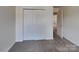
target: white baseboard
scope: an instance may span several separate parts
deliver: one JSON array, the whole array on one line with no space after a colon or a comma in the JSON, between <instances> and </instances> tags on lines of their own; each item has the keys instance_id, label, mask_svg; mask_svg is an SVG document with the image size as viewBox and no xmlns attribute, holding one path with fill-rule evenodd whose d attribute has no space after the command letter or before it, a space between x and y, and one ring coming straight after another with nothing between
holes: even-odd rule
<instances>
[{"instance_id":1,"label":"white baseboard","mask_svg":"<svg viewBox=\"0 0 79 59\"><path fill-rule=\"evenodd\" d=\"M79 48L79 45L73 42L73 41L66 37L62 37L74 45L78 46Z\"/></svg>"},{"instance_id":2,"label":"white baseboard","mask_svg":"<svg viewBox=\"0 0 79 59\"><path fill-rule=\"evenodd\" d=\"M53 38L41 38L39 39L28 39L29 40L53 40ZM24 39L24 40L28 40L26 39Z\"/></svg>"},{"instance_id":3,"label":"white baseboard","mask_svg":"<svg viewBox=\"0 0 79 59\"><path fill-rule=\"evenodd\" d=\"M23 40L16 40L16 42L23 42Z\"/></svg>"},{"instance_id":4,"label":"white baseboard","mask_svg":"<svg viewBox=\"0 0 79 59\"><path fill-rule=\"evenodd\" d=\"M16 42L12 44L11 44L9 48L4 51L4 52L8 52L11 48Z\"/></svg>"}]
</instances>

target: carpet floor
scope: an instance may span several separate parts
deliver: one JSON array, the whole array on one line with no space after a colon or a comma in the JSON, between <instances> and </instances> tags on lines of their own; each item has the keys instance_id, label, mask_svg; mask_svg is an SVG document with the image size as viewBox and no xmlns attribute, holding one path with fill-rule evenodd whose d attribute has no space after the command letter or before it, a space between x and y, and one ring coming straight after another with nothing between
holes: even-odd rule
<instances>
[{"instance_id":1,"label":"carpet floor","mask_svg":"<svg viewBox=\"0 0 79 59\"><path fill-rule=\"evenodd\" d=\"M58 35L54 34L54 39L52 40L28 40L21 42L16 42L13 46L9 51L10 52L79 52L79 47L69 41L65 39L61 39Z\"/></svg>"}]
</instances>

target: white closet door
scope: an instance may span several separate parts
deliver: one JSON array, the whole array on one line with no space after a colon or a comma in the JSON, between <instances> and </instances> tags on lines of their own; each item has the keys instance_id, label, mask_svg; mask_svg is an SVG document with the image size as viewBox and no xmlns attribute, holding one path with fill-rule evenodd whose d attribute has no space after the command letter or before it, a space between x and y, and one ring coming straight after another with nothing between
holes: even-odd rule
<instances>
[{"instance_id":1,"label":"white closet door","mask_svg":"<svg viewBox=\"0 0 79 59\"><path fill-rule=\"evenodd\" d=\"M50 20L50 16L46 11L42 10L24 10L24 40L38 40L43 39L43 40L49 37L50 35L50 26L49 26L51 21Z\"/></svg>"},{"instance_id":2,"label":"white closet door","mask_svg":"<svg viewBox=\"0 0 79 59\"><path fill-rule=\"evenodd\" d=\"M31 10L24 10L24 40L30 40L30 37L31 39L33 32L32 34L33 30L33 22L32 24L33 20L34 17L33 16L33 11Z\"/></svg>"}]
</instances>

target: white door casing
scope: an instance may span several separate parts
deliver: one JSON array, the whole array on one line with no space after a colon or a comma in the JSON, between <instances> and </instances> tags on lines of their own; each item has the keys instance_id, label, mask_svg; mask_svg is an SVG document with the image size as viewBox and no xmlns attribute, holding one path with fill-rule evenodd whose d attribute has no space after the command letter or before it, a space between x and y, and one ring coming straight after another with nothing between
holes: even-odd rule
<instances>
[{"instance_id":1,"label":"white door casing","mask_svg":"<svg viewBox=\"0 0 79 59\"><path fill-rule=\"evenodd\" d=\"M47 17L47 18L45 18L46 19L46 21L45 20L44 21L47 22L43 26L46 25L46 29L45 30L48 34L44 35L43 34L40 34L39 39L43 39L44 38L44 39L53 39L53 14L52 13L53 13L53 7L50 7L48 6L48 7L46 6L46 7L42 7L40 6L38 7L37 5L36 7L34 6L34 7L31 7L31 6L30 7L24 6L21 7L21 6L18 6L16 7L16 40L18 43L19 41L23 41L24 40L24 33L23 32L24 32L24 29L23 26L25 25L23 24L24 22L23 22L24 16L23 15L24 15L24 9L42 9L46 11L46 14L45 14L46 16L45 17ZM37 13L38 15L40 15ZM42 37L42 35L44 36ZM40 23L40 22L39 22ZM47 24L46 24L47 23ZM40 30L41 31L41 30ZM38 32L38 31L37 31ZM45 33L44 33L45 34Z\"/></svg>"}]
</instances>

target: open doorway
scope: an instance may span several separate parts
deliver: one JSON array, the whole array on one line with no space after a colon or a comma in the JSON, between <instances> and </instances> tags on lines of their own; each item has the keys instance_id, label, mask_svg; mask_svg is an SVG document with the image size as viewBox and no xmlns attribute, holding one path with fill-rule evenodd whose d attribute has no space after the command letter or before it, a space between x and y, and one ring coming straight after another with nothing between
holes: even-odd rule
<instances>
[{"instance_id":1,"label":"open doorway","mask_svg":"<svg viewBox=\"0 0 79 59\"><path fill-rule=\"evenodd\" d=\"M53 31L54 35L53 36L55 37L57 35L62 38L63 38L63 11L62 7L56 7L55 5L53 15L54 16L53 25Z\"/></svg>"},{"instance_id":2,"label":"open doorway","mask_svg":"<svg viewBox=\"0 0 79 59\"><path fill-rule=\"evenodd\" d=\"M53 18L54 16L53 24L53 30L54 38L56 33L57 33L57 14L54 13L54 14Z\"/></svg>"}]
</instances>

